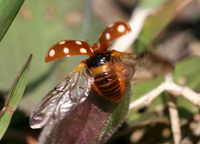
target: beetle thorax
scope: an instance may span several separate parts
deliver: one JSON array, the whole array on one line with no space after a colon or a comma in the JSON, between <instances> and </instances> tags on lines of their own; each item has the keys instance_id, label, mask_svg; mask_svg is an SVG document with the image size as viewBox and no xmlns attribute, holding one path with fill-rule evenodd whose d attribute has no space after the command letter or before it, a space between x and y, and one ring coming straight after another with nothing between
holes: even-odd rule
<instances>
[{"instance_id":1,"label":"beetle thorax","mask_svg":"<svg viewBox=\"0 0 200 144\"><path fill-rule=\"evenodd\" d=\"M105 52L107 53L102 53L96 54L93 56L92 56L88 59L86 61L88 68L95 67L99 67L97 66L103 65L107 62L110 61L111 55L110 51Z\"/></svg>"}]
</instances>

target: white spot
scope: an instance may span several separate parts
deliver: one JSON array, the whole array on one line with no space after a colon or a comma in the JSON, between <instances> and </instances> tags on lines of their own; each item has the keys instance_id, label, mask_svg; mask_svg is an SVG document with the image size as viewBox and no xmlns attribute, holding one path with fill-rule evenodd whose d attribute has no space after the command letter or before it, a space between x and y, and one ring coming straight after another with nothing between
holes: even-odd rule
<instances>
[{"instance_id":1,"label":"white spot","mask_svg":"<svg viewBox=\"0 0 200 144\"><path fill-rule=\"evenodd\" d=\"M84 48L80 48L80 52L83 53L87 53L87 50Z\"/></svg>"},{"instance_id":2,"label":"white spot","mask_svg":"<svg viewBox=\"0 0 200 144\"><path fill-rule=\"evenodd\" d=\"M52 57L55 55L55 50L53 49L51 49L49 53L49 56Z\"/></svg>"},{"instance_id":3,"label":"white spot","mask_svg":"<svg viewBox=\"0 0 200 144\"><path fill-rule=\"evenodd\" d=\"M106 36L106 40L109 40L111 36L109 33L105 33L107 34L104 36Z\"/></svg>"},{"instance_id":4,"label":"white spot","mask_svg":"<svg viewBox=\"0 0 200 144\"><path fill-rule=\"evenodd\" d=\"M67 54L69 53L69 48L65 47L63 50L64 53Z\"/></svg>"},{"instance_id":5,"label":"white spot","mask_svg":"<svg viewBox=\"0 0 200 144\"><path fill-rule=\"evenodd\" d=\"M100 33L99 38L101 37L102 33Z\"/></svg>"},{"instance_id":6,"label":"white spot","mask_svg":"<svg viewBox=\"0 0 200 144\"><path fill-rule=\"evenodd\" d=\"M108 27L110 28L114 26L114 24L110 24Z\"/></svg>"},{"instance_id":7,"label":"white spot","mask_svg":"<svg viewBox=\"0 0 200 144\"><path fill-rule=\"evenodd\" d=\"M124 31L126 30L124 25L119 25L117 28L118 32L122 33L126 32Z\"/></svg>"},{"instance_id":8,"label":"white spot","mask_svg":"<svg viewBox=\"0 0 200 144\"><path fill-rule=\"evenodd\" d=\"M97 45L98 47L99 48L100 48L100 44L99 41Z\"/></svg>"},{"instance_id":9,"label":"white spot","mask_svg":"<svg viewBox=\"0 0 200 144\"><path fill-rule=\"evenodd\" d=\"M65 41L62 41L58 43L61 45L65 44Z\"/></svg>"},{"instance_id":10,"label":"white spot","mask_svg":"<svg viewBox=\"0 0 200 144\"><path fill-rule=\"evenodd\" d=\"M79 45L82 45L82 43L83 42L79 41L74 42Z\"/></svg>"}]
</instances>

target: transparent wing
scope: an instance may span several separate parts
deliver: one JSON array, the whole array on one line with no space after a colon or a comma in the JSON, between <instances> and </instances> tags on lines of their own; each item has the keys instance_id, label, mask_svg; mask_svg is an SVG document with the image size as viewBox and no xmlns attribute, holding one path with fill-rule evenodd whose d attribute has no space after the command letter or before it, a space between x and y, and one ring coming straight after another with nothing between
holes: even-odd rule
<instances>
[{"instance_id":1,"label":"transparent wing","mask_svg":"<svg viewBox=\"0 0 200 144\"><path fill-rule=\"evenodd\" d=\"M112 60L115 65L116 62L116 68L121 66L117 66L117 64L122 66L123 68L123 70L121 70L122 76L128 81L136 82L140 82L155 78L156 77L160 75L162 75L173 70L173 66L169 63L163 59L157 56L150 54L142 54L142 55L126 53L120 52L113 50L112 57L113 55Z\"/></svg>"},{"instance_id":2,"label":"transparent wing","mask_svg":"<svg viewBox=\"0 0 200 144\"><path fill-rule=\"evenodd\" d=\"M89 91L90 91L91 85L93 82L93 78L90 74L90 72L87 68L85 62L82 62L71 74L60 83L52 90L45 96L35 109L30 118L30 124L31 128L40 128L49 123L60 120L69 114L71 110L72 110L82 102L85 100L88 95Z\"/></svg>"}]
</instances>

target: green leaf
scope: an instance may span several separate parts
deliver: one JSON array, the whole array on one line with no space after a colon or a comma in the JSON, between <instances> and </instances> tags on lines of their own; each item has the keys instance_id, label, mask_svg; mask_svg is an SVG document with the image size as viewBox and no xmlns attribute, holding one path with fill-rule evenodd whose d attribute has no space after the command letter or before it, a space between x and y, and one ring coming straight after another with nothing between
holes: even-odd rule
<instances>
[{"instance_id":1,"label":"green leaf","mask_svg":"<svg viewBox=\"0 0 200 144\"><path fill-rule=\"evenodd\" d=\"M167 1L165 0L153 0L155 1L149 0L143 0L139 3L138 8L143 8L154 9L161 5L161 3L162 5L164 1Z\"/></svg>"},{"instance_id":2,"label":"green leaf","mask_svg":"<svg viewBox=\"0 0 200 144\"><path fill-rule=\"evenodd\" d=\"M153 39L157 36L160 31L168 25L177 14L178 10L177 12L178 7L182 4L183 1L181 0L174 0L176 1L170 0L172 1L167 1L161 8L156 11L146 19L146 21L140 35L137 39L137 40L134 45L135 47L135 51L139 53L143 52L146 48L148 46L152 43Z\"/></svg>"},{"instance_id":3,"label":"green leaf","mask_svg":"<svg viewBox=\"0 0 200 144\"><path fill-rule=\"evenodd\" d=\"M81 7L84 1L79 1L77 0L68 2L67 6L62 4L66 2L66 0L62 0L60 1L26 1L23 5L20 11L13 22L2 41L0 47L0 55L1 59L0 64L1 69L0 82L5 82L1 86L1 92L9 91L10 85L13 81L15 73L18 73L17 69L19 69L22 62L26 61L25 55L29 55L30 51L35 56L34 63L31 64L31 68L34 70L34 74L29 76L29 83L27 86L27 91L25 95L22 99L20 103L20 108L27 110L26 113L31 113L31 112L35 106L47 92L51 89L57 84L73 70L85 57L81 56L78 56L67 58L62 59L64 60L47 63L44 62L45 55L47 51L52 45L61 40L67 39L80 40L86 40L86 38L96 41L100 32L106 26L102 26L98 21L91 22L86 20L86 24L85 24L88 29L82 28L82 22L77 26L72 26L68 25L65 21L65 17L69 15L71 11L80 11L80 14L84 14ZM83 8L89 11L89 6ZM81 31L87 31L84 33ZM13 60L15 63L13 66ZM72 14L72 18L74 17Z\"/></svg>"},{"instance_id":4,"label":"green leaf","mask_svg":"<svg viewBox=\"0 0 200 144\"><path fill-rule=\"evenodd\" d=\"M0 120L0 139L1 139L5 132L10 122L12 116L14 112L19 104L21 98L24 92L26 86L27 80L27 76L29 69L32 57L32 55L30 55L27 61L23 67L22 68L14 82L12 87L8 95L8 97L4 105L4 107L1 111Z\"/></svg>"},{"instance_id":5,"label":"green leaf","mask_svg":"<svg viewBox=\"0 0 200 144\"><path fill-rule=\"evenodd\" d=\"M113 134L121 125L124 121L126 117L127 113L129 109L130 99L132 95L131 90L131 83L127 83L126 89L124 93L123 97L117 106L113 110L106 121L104 126L102 131L101 132L99 143L104 143L110 138L111 134Z\"/></svg>"},{"instance_id":6,"label":"green leaf","mask_svg":"<svg viewBox=\"0 0 200 144\"><path fill-rule=\"evenodd\" d=\"M25 0L1 0L0 3L0 41L1 41L7 31L12 23L15 17L22 5L24 1Z\"/></svg>"},{"instance_id":7,"label":"green leaf","mask_svg":"<svg viewBox=\"0 0 200 144\"><path fill-rule=\"evenodd\" d=\"M127 83L126 89L124 94L122 98L119 103L109 101L96 93L91 91L86 100L77 107L66 117L60 121L56 123L47 125L43 131L41 136L39 142L45 144L54 143L58 144L67 142L70 143L82 143L84 140L84 143L105 143L123 122L129 109L130 95L131 97L130 83Z\"/></svg>"}]
</instances>

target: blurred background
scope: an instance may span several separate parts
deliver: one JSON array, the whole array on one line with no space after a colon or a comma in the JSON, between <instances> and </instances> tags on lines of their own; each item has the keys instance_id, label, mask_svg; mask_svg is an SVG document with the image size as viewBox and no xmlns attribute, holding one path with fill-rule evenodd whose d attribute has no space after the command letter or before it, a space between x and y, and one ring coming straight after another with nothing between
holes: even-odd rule
<instances>
[{"instance_id":1,"label":"blurred background","mask_svg":"<svg viewBox=\"0 0 200 144\"><path fill-rule=\"evenodd\" d=\"M146 0L83 0L26 0L20 10L8 31L0 44L0 103L2 108L6 96L10 89L15 78L30 54L34 54L29 72L28 83L25 92L16 112L14 114L10 125L8 129L0 143L10 144L14 143L16 144L37 143L37 138L41 130L32 130L29 126L29 115L36 105L42 98L50 90L63 79L83 60L88 56L75 56L58 60L50 63L45 63L44 59L47 51L50 47L59 41L64 40L80 40L87 41L89 38L89 43L94 44L97 40L99 35L106 26L118 20L129 21L135 10L139 8L150 9L154 11L152 16L145 22L144 27L130 50L141 53L152 51L156 52L162 57L174 64L175 69L172 73L175 82L180 85L187 86L191 88L198 93L200 92L200 77L199 73L200 69L200 0L176 2L160 0L153 2ZM148 107L139 107L129 111L126 121L116 134L111 139L109 143L173 143L173 139L170 127L170 122L167 108L167 93L163 93L158 97ZM194 105L183 98L179 97L177 103L182 132L182 139L192 143L200 143L200 123L199 108ZM161 77L155 80L133 85L134 96L131 101L133 101L158 86L165 78ZM174 6L173 12L170 8Z\"/></svg>"}]
</instances>

